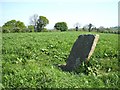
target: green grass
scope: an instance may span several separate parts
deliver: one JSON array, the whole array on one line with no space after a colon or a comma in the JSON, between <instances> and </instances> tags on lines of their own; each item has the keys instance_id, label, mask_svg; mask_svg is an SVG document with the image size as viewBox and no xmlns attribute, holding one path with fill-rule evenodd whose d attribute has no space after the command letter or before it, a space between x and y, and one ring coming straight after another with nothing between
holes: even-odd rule
<instances>
[{"instance_id":1,"label":"green grass","mask_svg":"<svg viewBox=\"0 0 120 90\"><path fill-rule=\"evenodd\" d=\"M65 72L63 71L59 68L54 65L58 64L62 64L66 63L66 59L68 58L71 49L78 36L81 34L88 34L88 32L76 32L73 31L69 32L52 32L30 33L9 33L3 34L2 39L2 86L6 88L26 88L30 87L34 88L119 88L119 78L120 74L118 72L119 69L118 64L118 35L116 34L107 34L97 33L98 34L100 35L100 38L98 42L95 50L88 64L86 65L82 64L76 71L72 72ZM93 34L97 34L93 32L92 32Z\"/></svg>"}]
</instances>

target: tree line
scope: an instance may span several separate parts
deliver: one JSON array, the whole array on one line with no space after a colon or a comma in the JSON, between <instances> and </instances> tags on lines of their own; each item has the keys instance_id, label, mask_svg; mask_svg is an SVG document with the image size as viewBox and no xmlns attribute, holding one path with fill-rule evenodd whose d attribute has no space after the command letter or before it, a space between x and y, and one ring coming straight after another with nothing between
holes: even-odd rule
<instances>
[{"instance_id":1,"label":"tree line","mask_svg":"<svg viewBox=\"0 0 120 90\"><path fill-rule=\"evenodd\" d=\"M25 26L24 22L13 20L7 21L2 27L2 32L4 33L8 33L13 32L11 33L18 32L36 32L49 31L44 27L49 24L49 20L44 16L39 16L36 14L34 14L34 15L30 17L30 25L26 26ZM101 26L98 28L94 27L94 25L90 23L82 28L83 29L79 29L80 25L81 24L77 23L75 25L75 29L72 29L78 31L80 30L92 32L90 31L105 32L111 31L110 30L109 28L105 28L102 26ZM67 31L68 29L67 23L65 22L57 22L56 24L55 22L54 29L56 30L63 31ZM115 32L118 33L120 32Z\"/></svg>"},{"instance_id":2,"label":"tree line","mask_svg":"<svg viewBox=\"0 0 120 90\"><path fill-rule=\"evenodd\" d=\"M48 30L45 28L48 23L49 25L49 20L44 16L39 16L36 14L35 14L31 17L30 18L30 25L26 27L24 23L24 22L13 20L7 21L2 27L2 31L3 33L16 32L39 32ZM68 30L68 27L66 22L57 22L54 27L57 31L58 30L64 31Z\"/></svg>"},{"instance_id":3,"label":"tree line","mask_svg":"<svg viewBox=\"0 0 120 90\"><path fill-rule=\"evenodd\" d=\"M24 23L20 21L12 20L9 21L5 23L2 27L2 31L3 33L16 32L40 32L45 29L44 28L48 23L49 25L49 20L44 16L40 16L38 17L37 15L33 15L31 19L30 20L30 25L26 27Z\"/></svg>"}]
</instances>

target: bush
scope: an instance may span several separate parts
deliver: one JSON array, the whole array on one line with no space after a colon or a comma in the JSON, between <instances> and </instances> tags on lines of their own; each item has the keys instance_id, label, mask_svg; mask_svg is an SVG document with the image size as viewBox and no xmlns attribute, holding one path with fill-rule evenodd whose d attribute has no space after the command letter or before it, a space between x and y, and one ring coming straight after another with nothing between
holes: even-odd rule
<instances>
[{"instance_id":1,"label":"bush","mask_svg":"<svg viewBox=\"0 0 120 90\"><path fill-rule=\"evenodd\" d=\"M67 23L65 22L59 22L55 24L54 28L61 31L67 31L68 29Z\"/></svg>"},{"instance_id":2,"label":"bush","mask_svg":"<svg viewBox=\"0 0 120 90\"><path fill-rule=\"evenodd\" d=\"M27 31L25 32L34 32L34 26L30 25L29 24Z\"/></svg>"},{"instance_id":3,"label":"bush","mask_svg":"<svg viewBox=\"0 0 120 90\"><path fill-rule=\"evenodd\" d=\"M41 31L44 32L48 32L47 28L45 28Z\"/></svg>"}]
</instances>

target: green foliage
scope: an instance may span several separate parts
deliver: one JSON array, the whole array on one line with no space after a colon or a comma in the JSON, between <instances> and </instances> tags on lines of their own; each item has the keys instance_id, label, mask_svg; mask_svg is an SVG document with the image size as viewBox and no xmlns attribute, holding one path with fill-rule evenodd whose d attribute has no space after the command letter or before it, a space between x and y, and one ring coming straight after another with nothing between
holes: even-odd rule
<instances>
[{"instance_id":1,"label":"green foliage","mask_svg":"<svg viewBox=\"0 0 120 90\"><path fill-rule=\"evenodd\" d=\"M100 38L98 42L94 52L88 63L89 64L82 63L82 65L73 72L65 72L56 66L56 64L64 64L70 53L70 49L71 49L74 43L80 34L89 34L85 32L78 32L72 31L74 32L62 32L64 33L56 32L52 32L30 33L4 33L2 36L3 39L2 44L3 42L2 49L2 87L9 88L120 88L119 83L120 85L119 81L120 73L119 75L118 56L118 35L114 34L110 34L98 33L100 36Z\"/></svg>"},{"instance_id":2,"label":"green foliage","mask_svg":"<svg viewBox=\"0 0 120 90\"><path fill-rule=\"evenodd\" d=\"M67 31L68 30L67 23L65 22L57 22L54 27L56 29L62 31Z\"/></svg>"},{"instance_id":3,"label":"green foliage","mask_svg":"<svg viewBox=\"0 0 120 90\"><path fill-rule=\"evenodd\" d=\"M44 32L48 32L47 28L45 28L41 31Z\"/></svg>"},{"instance_id":4,"label":"green foliage","mask_svg":"<svg viewBox=\"0 0 120 90\"><path fill-rule=\"evenodd\" d=\"M2 32L5 33L9 33L10 32L10 28L6 26L3 26L2 28Z\"/></svg>"},{"instance_id":5,"label":"green foliage","mask_svg":"<svg viewBox=\"0 0 120 90\"><path fill-rule=\"evenodd\" d=\"M18 27L14 27L13 30L13 32L20 32L22 30Z\"/></svg>"},{"instance_id":6,"label":"green foliage","mask_svg":"<svg viewBox=\"0 0 120 90\"><path fill-rule=\"evenodd\" d=\"M0 25L0 34L2 31L2 27Z\"/></svg>"},{"instance_id":7,"label":"green foliage","mask_svg":"<svg viewBox=\"0 0 120 90\"><path fill-rule=\"evenodd\" d=\"M34 26L33 25L29 25L28 28L28 32L34 32Z\"/></svg>"},{"instance_id":8,"label":"green foliage","mask_svg":"<svg viewBox=\"0 0 120 90\"><path fill-rule=\"evenodd\" d=\"M2 29L3 33L14 32L22 32L26 27L23 22L18 21L14 20L11 20L7 22L2 26Z\"/></svg>"},{"instance_id":9,"label":"green foliage","mask_svg":"<svg viewBox=\"0 0 120 90\"><path fill-rule=\"evenodd\" d=\"M42 31L47 24L49 24L49 20L44 16L39 16L39 18L37 22L37 31L40 32Z\"/></svg>"}]
</instances>

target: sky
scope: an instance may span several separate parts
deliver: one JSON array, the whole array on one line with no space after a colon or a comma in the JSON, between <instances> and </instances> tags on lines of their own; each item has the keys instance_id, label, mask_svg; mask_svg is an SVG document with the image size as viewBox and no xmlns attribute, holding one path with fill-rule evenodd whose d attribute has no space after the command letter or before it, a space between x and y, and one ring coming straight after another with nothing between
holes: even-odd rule
<instances>
[{"instance_id":1,"label":"sky","mask_svg":"<svg viewBox=\"0 0 120 90\"><path fill-rule=\"evenodd\" d=\"M83 26L88 24L91 23L95 26L98 27L102 26L106 27L110 27L117 26L118 24L118 4L119 0L1 0L0 3L0 26L1 26L8 21L13 19L18 20L25 23L26 26L30 25L30 17L34 15L34 14L38 14L40 16L44 16L49 20L49 24L45 27L50 29L54 28L55 23L60 22L66 22L68 26L68 28L74 28L74 26L77 22L78 23L83 27Z\"/></svg>"}]
</instances>

